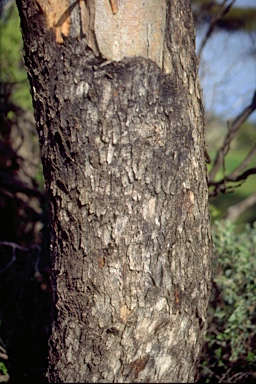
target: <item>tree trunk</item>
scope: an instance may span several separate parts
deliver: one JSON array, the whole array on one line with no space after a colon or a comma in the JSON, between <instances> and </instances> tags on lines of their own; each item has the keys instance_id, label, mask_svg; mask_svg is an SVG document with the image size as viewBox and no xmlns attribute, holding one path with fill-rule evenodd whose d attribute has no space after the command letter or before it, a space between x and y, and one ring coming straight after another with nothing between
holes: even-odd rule
<instances>
[{"instance_id":1,"label":"tree trunk","mask_svg":"<svg viewBox=\"0 0 256 384\"><path fill-rule=\"evenodd\" d=\"M194 382L206 323L206 315L210 286L211 237L209 228L208 195L204 154L204 122L200 88L198 84L193 21L189 1L149 0L145 2L122 0L77 1L72 3L67 0L36 1L20 0L19 5L25 48L25 59L31 83L35 113L51 215L51 252L53 273L54 315L50 342L48 378L50 382Z\"/></svg>"}]
</instances>

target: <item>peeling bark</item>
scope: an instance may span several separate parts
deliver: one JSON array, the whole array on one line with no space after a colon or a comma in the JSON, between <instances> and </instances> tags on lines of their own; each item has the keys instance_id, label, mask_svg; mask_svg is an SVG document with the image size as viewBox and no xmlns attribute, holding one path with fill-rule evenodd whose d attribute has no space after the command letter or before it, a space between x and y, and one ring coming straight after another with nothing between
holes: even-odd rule
<instances>
[{"instance_id":1,"label":"peeling bark","mask_svg":"<svg viewBox=\"0 0 256 384\"><path fill-rule=\"evenodd\" d=\"M211 244L208 209L208 195L204 154L204 123L200 89L198 83L192 18L188 2L166 1L166 21L163 36L163 59L161 65L148 57L128 57L106 62L98 41L96 51L90 45L82 27L80 7L74 7L71 13L70 33L59 44L54 33L48 29L35 2L22 0L19 4L26 55L26 60L32 88L35 112L51 214L51 247L55 311L50 344L48 377L50 382L194 382L206 323L206 309L209 297ZM129 3L120 0L116 15L108 8L113 18Z\"/></svg>"}]
</instances>

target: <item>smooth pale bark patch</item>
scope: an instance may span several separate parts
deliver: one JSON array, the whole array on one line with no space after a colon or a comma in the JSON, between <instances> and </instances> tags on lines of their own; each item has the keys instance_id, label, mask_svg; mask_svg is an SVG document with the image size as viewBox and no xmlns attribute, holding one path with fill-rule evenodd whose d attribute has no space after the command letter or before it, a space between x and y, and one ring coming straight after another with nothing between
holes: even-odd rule
<instances>
[{"instance_id":1,"label":"smooth pale bark patch","mask_svg":"<svg viewBox=\"0 0 256 384\"><path fill-rule=\"evenodd\" d=\"M78 1L77 4L70 4L69 0L36 0L37 3L46 20L46 27L54 31L56 42L62 44L64 38L68 36L72 28L71 21L71 13L75 6L80 6L81 28L86 38L87 43L97 56L100 55L108 60L115 61L120 61L125 57L130 57L139 56L155 61L160 68L163 68L164 52L164 42L166 23L166 0L149 0L145 1L131 0L98 0Z\"/></svg>"},{"instance_id":2,"label":"smooth pale bark patch","mask_svg":"<svg viewBox=\"0 0 256 384\"><path fill-rule=\"evenodd\" d=\"M149 0L145 1L131 0L127 0L119 1L117 13L113 14L108 0L96 0L95 25L95 33L100 53L109 60L119 61L126 57L140 56L148 58L157 63L160 68L162 68L163 52L163 43L165 34L166 14L166 0Z\"/></svg>"}]
</instances>

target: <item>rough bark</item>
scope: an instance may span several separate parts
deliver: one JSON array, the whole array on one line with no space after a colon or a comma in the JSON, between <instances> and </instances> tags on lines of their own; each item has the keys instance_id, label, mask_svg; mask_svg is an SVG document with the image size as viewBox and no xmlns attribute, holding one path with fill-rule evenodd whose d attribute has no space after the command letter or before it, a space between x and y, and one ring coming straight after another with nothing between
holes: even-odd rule
<instances>
[{"instance_id":1,"label":"rough bark","mask_svg":"<svg viewBox=\"0 0 256 384\"><path fill-rule=\"evenodd\" d=\"M204 127L203 110L198 82L192 18L188 2L166 1L166 22L163 43L163 58L161 62L145 57L118 58L121 61L108 61L88 43L90 39L80 28L82 11L74 2L67 30L62 22L62 33L45 21L44 9L36 1L18 1L20 11L28 71L31 83L37 124L51 215L51 248L55 310L50 343L48 378L50 382L194 382L206 321L206 310L209 294L211 241L209 228L208 199L204 153ZM93 2L86 2L87 12Z\"/></svg>"}]
</instances>

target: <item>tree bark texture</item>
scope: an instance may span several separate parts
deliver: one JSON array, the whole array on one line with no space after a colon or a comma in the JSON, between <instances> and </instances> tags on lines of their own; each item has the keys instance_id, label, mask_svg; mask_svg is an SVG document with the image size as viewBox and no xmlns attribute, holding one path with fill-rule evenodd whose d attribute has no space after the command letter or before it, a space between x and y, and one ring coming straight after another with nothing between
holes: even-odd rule
<instances>
[{"instance_id":1,"label":"tree bark texture","mask_svg":"<svg viewBox=\"0 0 256 384\"><path fill-rule=\"evenodd\" d=\"M163 32L162 47L155 56L136 55L122 58L123 50L117 60L105 56L99 49L92 20L87 18L87 28L82 20L84 12L92 14L92 5L97 6L101 1L68 4L70 12L62 13L62 21L55 15L55 21L48 20L41 2L22 0L18 2L25 45L25 59L31 84L38 132L51 215L51 250L53 273L54 315L50 342L48 378L50 382L194 382L206 323L206 315L210 286L211 237L209 228L208 195L204 154L204 122L200 88L198 84L194 29L189 1L164 1L165 20ZM110 17L116 17L112 4L105 1ZM129 2L119 0L117 14Z\"/></svg>"}]
</instances>

